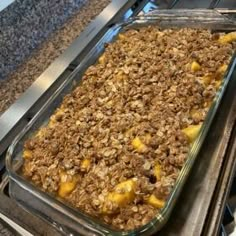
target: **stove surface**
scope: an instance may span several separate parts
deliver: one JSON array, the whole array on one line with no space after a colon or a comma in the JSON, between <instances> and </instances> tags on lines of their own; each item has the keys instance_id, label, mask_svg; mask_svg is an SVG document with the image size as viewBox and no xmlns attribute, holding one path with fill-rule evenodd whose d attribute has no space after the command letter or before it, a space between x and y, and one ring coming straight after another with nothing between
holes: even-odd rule
<instances>
[{"instance_id":1,"label":"stove surface","mask_svg":"<svg viewBox=\"0 0 236 236\"><path fill-rule=\"evenodd\" d=\"M0 178L1 182L0 187L1 192L0 195L0 201L1 205L0 212L0 235L22 235L26 236L37 235L51 235L56 236L61 234L52 227L45 223L44 221L20 208L16 203L9 198L8 192L7 179L5 175L5 171L4 166L0 164ZM236 0L184 0L169 1L167 0L163 1L151 1L145 6L141 12L144 13L148 12L153 9L160 8L224 8L236 9ZM221 235L236 235L236 230L234 231L235 226L234 215L236 216L236 181L234 181L233 186L229 200L229 208L232 209L233 213L227 213L226 209L225 217L221 229ZM11 218L6 217L6 212Z\"/></svg>"}]
</instances>

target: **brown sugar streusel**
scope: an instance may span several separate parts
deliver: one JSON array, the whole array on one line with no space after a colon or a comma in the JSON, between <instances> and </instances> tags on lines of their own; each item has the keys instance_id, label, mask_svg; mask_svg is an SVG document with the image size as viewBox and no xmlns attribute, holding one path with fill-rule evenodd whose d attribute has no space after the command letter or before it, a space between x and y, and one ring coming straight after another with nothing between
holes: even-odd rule
<instances>
[{"instance_id":1,"label":"brown sugar streusel","mask_svg":"<svg viewBox=\"0 0 236 236\"><path fill-rule=\"evenodd\" d=\"M190 146L197 136L209 108L222 82L223 77L234 51L234 43L235 35L212 34L208 30L187 28L162 30L155 27L145 27L138 29L132 29L122 33L115 42L106 45L105 51L96 64L89 67L83 76L82 83L73 91L65 97L62 103L52 116L47 126L40 128L36 135L25 142L23 175L44 191L61 198L66 203L104 221L121 230L130 230L146 224L163 208L174 185L182 167L185 163Z\"/></svg>"}]
</instances>

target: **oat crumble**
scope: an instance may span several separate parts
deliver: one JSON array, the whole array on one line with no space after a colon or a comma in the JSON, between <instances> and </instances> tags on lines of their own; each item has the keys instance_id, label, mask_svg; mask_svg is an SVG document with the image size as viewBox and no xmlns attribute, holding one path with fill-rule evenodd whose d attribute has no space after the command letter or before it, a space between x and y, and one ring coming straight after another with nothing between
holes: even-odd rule
<instances>
[{"instance_id":1,"label":"oat crumble","mask_svg":"<svg viewBox=\"0 0 236 236\"><path fill-rule=\"evenodd\" d=\"M233 54L235 44L231 40L223 39L228 35L212 34L207 30L186 28L162 30L152 26L129 30L120 34L116 41L107 45L105 51L96 64L89 67L83 76L82 83L66 96L60 106L55 112L47 126L40 128L37 134L25 143L23 175L46 192L58 197L68 204L102 220L121 230L130 230L147 224L163 208L174 185L180 171L186 160L189 149L197 134L221 83L228 64Z\"/></svg>"}]
</instances>

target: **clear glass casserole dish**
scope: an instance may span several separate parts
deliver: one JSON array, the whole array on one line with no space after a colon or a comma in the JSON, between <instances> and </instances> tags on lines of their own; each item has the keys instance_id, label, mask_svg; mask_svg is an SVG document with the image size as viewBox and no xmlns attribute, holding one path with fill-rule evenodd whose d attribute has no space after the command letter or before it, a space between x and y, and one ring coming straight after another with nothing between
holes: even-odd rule
<instances>
[{"instance_id":1,"label":"clear glass casserole dish","mask_svg":"<svg viewBox=\"0 0 236 236\"><path fill-rule=\"evenodd\" d=\"M134 18L116 25L109 29L99 41L95 47L86 55L79 66L67 80L58 89L30 122L14 140L7 153L6 164L9 175L10 183L10 196L15 199L18 203L29 211L38 215L60 230L63 234L70 235L75 235L79 234L86 235L150 235L161 229L167 221L182 189L196 158L216 112L219 106L235 63L235 58L233 57L225 75L224 80L209 110L206 118L196 139L192 145L189 152L188 157L180 173L169 197L165 205L152 221L141 227L131 231L122 231L116 230L101 222L76 209L73 209L36 187L18 173L23 163L22 155L24 142L37 131L37 129L47 123L51 115L60 104L64 96L72 91L74 87L78 84L85 70L95 62L104 49L104 44L114 41L117 35L124 30L154 25L164 28L175 27L206 28L215 31L232 31L236 29L236 23L226 18L214 11L206 10L192 11L194 10L164 10L162 11L155 11L148 15Z\"/></svg>"}]
</instances>

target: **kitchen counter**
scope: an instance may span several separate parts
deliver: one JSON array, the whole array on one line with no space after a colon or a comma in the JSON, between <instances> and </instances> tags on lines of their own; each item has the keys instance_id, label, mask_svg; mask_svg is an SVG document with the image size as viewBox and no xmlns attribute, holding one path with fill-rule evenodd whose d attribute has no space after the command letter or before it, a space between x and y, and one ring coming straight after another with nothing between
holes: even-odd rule
<instances>
[{"instance_id":1,"label":"kitchen counter","mask_svg":"<svg viewBox=\"0 0 236 236\"><path fill-rule=\"evenodd\" d=\"M0 114L6 110L37 78L72 42L92 19L96 17L108 4L111 0L93 0L87 1L83 0L72 0L68 1L62 0L54 0L50 1L44 0L20 0L13 3L0 13L0 23L1 27L0 34L0 62Z\"/></svg>"}]
</instances>

